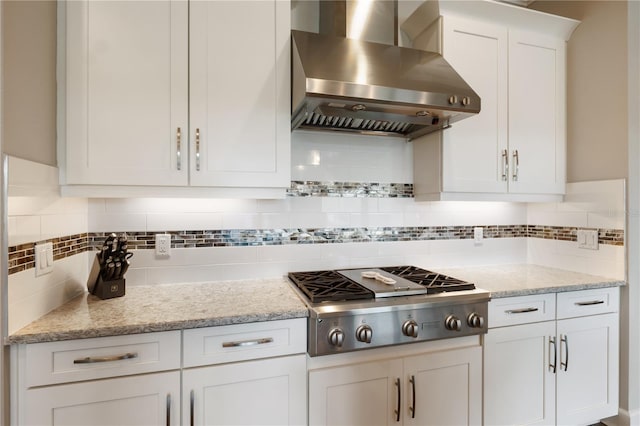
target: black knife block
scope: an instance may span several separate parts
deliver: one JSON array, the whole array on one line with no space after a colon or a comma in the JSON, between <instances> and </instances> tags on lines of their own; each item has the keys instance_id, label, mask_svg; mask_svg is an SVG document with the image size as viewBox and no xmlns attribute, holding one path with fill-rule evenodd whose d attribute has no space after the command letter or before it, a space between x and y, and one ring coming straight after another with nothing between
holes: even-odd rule
<instances>
[{"instance_id":1,"label":"black knife block","mask_svg":"<svg viewBox=\"0 0 640 426\"><path fill-rule=\"evenodd\" d=\"M124 278L113 280L109 280L103 281L102 277L99 277L93 289L92 293L101 299L107 299L124 296L125 294L125 280Z\"/></svg>"},{"instance_id":2,"label":"black knife block","mask_svg":"<svg viewBox=\"0 0 640 426\"><path fill-rule=\"evenodd\" d=\"M125 294L125 280L124 278L109 280L105 280L100 273L100 263L96 254L88 279L87 284L88 290L91 294L95 295L101 299L107 299L124 296Z\"/></svg>"}]
</instances>

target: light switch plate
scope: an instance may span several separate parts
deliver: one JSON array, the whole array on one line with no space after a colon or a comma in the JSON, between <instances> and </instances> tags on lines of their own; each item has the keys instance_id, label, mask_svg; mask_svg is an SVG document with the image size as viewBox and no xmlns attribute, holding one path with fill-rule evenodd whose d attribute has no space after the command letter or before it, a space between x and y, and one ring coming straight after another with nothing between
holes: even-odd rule
<instances>
[{"instance_id":1,"label":"light switch plate","mask_svg":"<svg viewBox=\"0 0 640 426\"><path fill-rule=\"evenodd\" d=\"M598 230L577 229L577 236L578 248L594 250L598 250Z\"/></svg>"},{"instance_id":2,"label":"light switch plate","mask_svg":"<svg viewBox=\"0 0 640 426\"><path fill-rule=\"evenodd\" d=\"M34 248L35 260L35 269L36 277L46 274L51 273L53 270L54 263L53 262L53 245L50 241L49 243L36 244Z\"/></svg>"}]
</instances>

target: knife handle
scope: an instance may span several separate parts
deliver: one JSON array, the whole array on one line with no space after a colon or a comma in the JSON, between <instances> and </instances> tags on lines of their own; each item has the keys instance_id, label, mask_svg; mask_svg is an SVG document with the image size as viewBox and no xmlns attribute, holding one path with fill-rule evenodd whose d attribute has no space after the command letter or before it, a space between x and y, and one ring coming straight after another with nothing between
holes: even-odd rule
<instances>
[{"instance_id":1,"label":"knife handle","mask_svg":"<svg viewBox=\"0 0 640 426\"><path fill-rule=\"evenodd\" d=\"M114 262L110 262L107 266L106 275L105 279L107 280L111 280L113 278L115 269L115 264Z\"/></svg>"},{"instance_id":2,"label":"knife handle","mask_svg":"<svg viewBox=\"0 0 640 426\"><path fill-rule=\"evenodd\" d=\"M116 262L114 272L113 279L120 279L121 277L121 262Z\"/></svg>"},{"instance_id":3,"label":"knife handle","mask_svg":"<svg viewBox=\"0 0 640 426\"><path fill-rule=\"evenodd\" d=\"M120 278L123 278L129 267L130 266L130 262L127 260L126 260L122 262L122 265L120 273Z\"/></svg>"}]
</instances>

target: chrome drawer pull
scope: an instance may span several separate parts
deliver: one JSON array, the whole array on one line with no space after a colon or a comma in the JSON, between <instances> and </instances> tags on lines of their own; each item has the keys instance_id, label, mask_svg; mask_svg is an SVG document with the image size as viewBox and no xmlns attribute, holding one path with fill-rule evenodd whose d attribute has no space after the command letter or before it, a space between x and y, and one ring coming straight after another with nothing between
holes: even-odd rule
<instances>
[{"instance_id":1,"label":"chrome drawer pull","mask_svg":"<svg viewBox=\"0 0 640 426\"><path fill-rule=\"evenodd\" d=\"M575 302L575 305L580 306L586 306L603 304L606 303L602 300L595 300L593 301L579 302Z\"/></svg>"},{"instance_id":2,"label":"chrome drawer pull","mask_svg":"<svg viewBox=\"0 0 640 426\"><path fill-rule=\"evenodd\" d=\"M508 161L509 163L508 156L508 152L505 148L502 152L502 180L507 182L508 178L508 172L509 166Z\"/></svg>"},{"instance_id":3,"label":"chrome drawer pull","mask_svg":"<svg viewBox=\"0 0 640 426\"><path fill-rule=\"evenodd\" d=\"M400 422L401 406L401 395L400 378L396 378L395 384L397 391L397 396L396 409L394 410L394 414L396 414L396 422Z\"/></svg>"},{"instance_id":4,"label":"chrome drawer pull","mask_svg":"<svg viewBox=\"0 0 640 426\"><path fill-rule=\"evenodd\" d=\"M553 345L553 364L549 363L549 370L553 373L555 374L557 369L557 358L556 341L555 337L549 337L549 352L551 352L551 345ZM549 354L549 359L550 361L551 357Z\"/></svg>"},{"instance_id":5,"label":"chrome drawer pull","mask_svg":"<svg viewBox=\"0 0 640 426\"><path fill-rule=\"evenodd\" d=\"M103 357L87 357L73 360L73 364L87 364L96 363L111 362L129 359L137 358L139 353L128 353L120 355L116 355Z\"/></svg>"},{"instance_id":6,"label":"chrome drawer pull","mask_svg":"<svg viewBox=\"0 0 640 426\"><path fill-rule=\"evenodd\" d=\"M412 404L409 408L411 415L412 418L415 418L416 412L416 402L415 381L415 377L413 374L410 379L410 382L412 386Z\"/></svg>"},{"instance_id":7,"label":"chrome drawer pull","mask_svg":"<svg viewBox=\"0 0 640 426\"><path fill-rule=\"evenodd\" d=\"M176 153L177 157L177 170L180 171L181 169L181 129L179 126L176 133L177 147Z\"/></svg>"},{"instance_id":8,"label":"chrome drawer pull","mask_svg":"<svg viewBox=\"0 0 640 426\"><path fill-rule=\"evenodd\" d=\"M200 171L200 129L196 127L196 154L195 152L196 158L196 171Z\"/></svg>"},{"instance_id":9,"label":"chrome drawer pull","mask_svg":"<svg viewBox=\"0 0 640 426\"><path fill-rule=\"evenodd\" d=\"M195 395L194 390L191 390L190 395L190 426L194 426L195 402Z\"/></svg>"},{"instance_id":10,"label":"chrome drawer pull","mask_svg":"<svg viewBox=\"0 0 640 426\"><path fill-rule=\"evenodd\" d=\"M166 401L166 426L170 426L171 424L171 395L169 394L167 394Z\"/></svg>"},{"instance_id":11,"label":"chrome drawer pull","mask_svg":"<svg viewBox=\"0 0 640 426\"><path fill-rule=\"evenodd\" d=\"M262 344L271 343L273 342L273 338L260 338L262 339L250 340L230 342L223 342L222 346L226 348L233 347L237 347L250 346Z\"/></svg>"},{"instance_id":12,"label":"chrome drawer pull","mask_svg":"<svg viewBox=\"0 0 640 426\"><path fill-rule=\"evenodd\" d=\"M510 314L515 314L526 313L535 312L539 310L540 309L536 308L530 307L531 308L526 308L509 310L505 311L505 313Z\"/></svg>"},{"instance_id":13,"label":"chrome drawer pull","mask_svg":"<svg viewBox=\"0 0 640 426\"><path fill-rule=\"evenodd\" d=\"M561 361L560 366L561 370L564 366L564 371L567 371L568 369L569 354L568 337L567 335L561 335L560 339L561 343L564 343L565 349L565 360L563 363L562 358L562 347L560 350L560 359Z\"/></svg>"}]
</instances>

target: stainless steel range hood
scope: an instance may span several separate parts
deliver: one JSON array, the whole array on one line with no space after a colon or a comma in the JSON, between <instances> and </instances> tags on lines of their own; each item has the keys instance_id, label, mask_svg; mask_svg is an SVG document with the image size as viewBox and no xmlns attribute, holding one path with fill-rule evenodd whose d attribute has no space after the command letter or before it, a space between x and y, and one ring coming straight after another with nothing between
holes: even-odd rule
<instances>
[{"instance_id":1,"label":"stainless steel range hood","mask_svg":"<svg viewBox=\"0 0 640 426\"><path fill-rule=\"evenodd\" d=\"M448 127L455 122L478 113L480 109L480 98L439 54L397 46L397 5L395 1L347 0L336 1L320 0L320 34L292 30L292 129L328 130L403 137L410 139ZM365 3L372 5L365 19L358 18L358 8Z\"/></svg>"}]
</instances>

